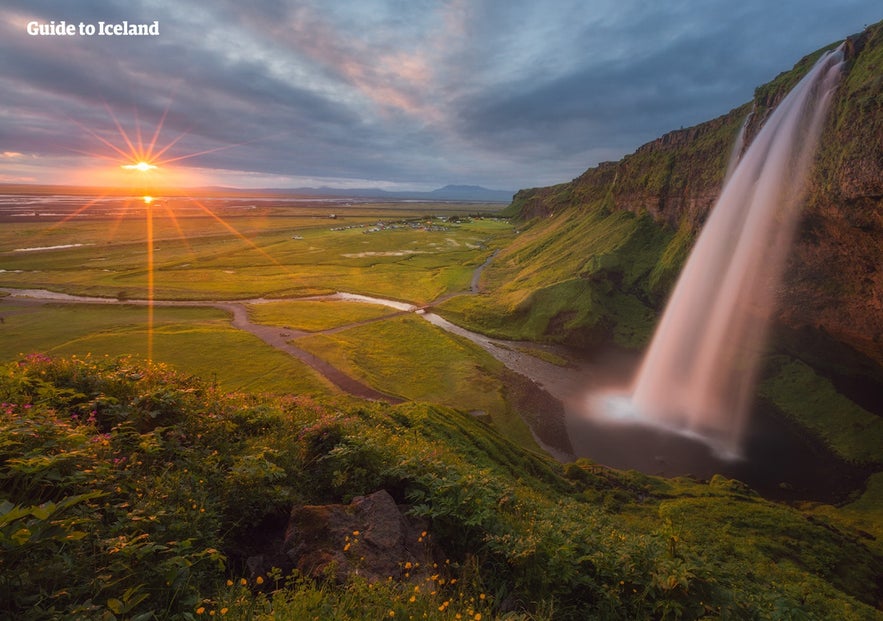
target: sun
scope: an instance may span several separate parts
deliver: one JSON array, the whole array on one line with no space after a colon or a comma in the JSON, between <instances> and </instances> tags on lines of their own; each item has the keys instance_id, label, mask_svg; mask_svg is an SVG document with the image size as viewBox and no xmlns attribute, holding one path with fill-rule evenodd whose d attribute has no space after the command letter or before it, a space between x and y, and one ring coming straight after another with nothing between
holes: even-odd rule
<instances>
[{"instance_id":1,"label":"sun","mask_svg":"<svg viewBox=\"0 0 883 621\"><path fill-rule=\"evenodd\" d=\"M136 163L128 164L121 165L121 168L128 170L135 170L141 172L147 172L156 169L157 165L151 163L143 160Z\"/></svg>"}]
</instances>

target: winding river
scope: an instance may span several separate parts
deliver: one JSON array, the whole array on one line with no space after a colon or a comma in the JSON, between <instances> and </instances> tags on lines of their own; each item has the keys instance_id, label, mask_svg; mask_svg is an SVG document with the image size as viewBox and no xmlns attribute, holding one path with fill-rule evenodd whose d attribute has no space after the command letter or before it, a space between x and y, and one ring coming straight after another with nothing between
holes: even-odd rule
<instances>
[{"instance_id":1,"label":"winding river","mask_svg":"<svg viewBox=\"0 0 883 621\"><path fill-rule=\"evenodd\" d=\"M668 476L689 475L707 479L717 472L746 482L768 497L832 499L852 488L861 475L845 466L820 447L807 440L767 407L756 407L742 460L718 458L704 442L650 427L605 421L591 415L590 394L623 383L623 378L631 378L639 359L639 353L609 350L582 359L561 347L490 338L452 323L429 309L396 300L342 292L327 295L293 298L198 301L154 300L154 306L214 307L230 314L232 327L249 332L267 343L307 364L343 391L367 399L396 403L401 401L353 378L325 360L296 346L297 338L312 333L254 323L248 315L248 305L287 301L324 300L382 305L391 309L391 313L368 321L331 328L323 332L332 332L410 312L439 328L477 344L513 372L525 377L528 390L543 398L529 398L537 411L527 420L538 443L555 458L566 462L582 456L607 466ZM148 301L70 295L46 290L0 288L10 299L27 304L66 303L122 305L148 305ZM544 351L572 362L566 366L553 364L536 355Z\"/></svg>"}]
</instances>

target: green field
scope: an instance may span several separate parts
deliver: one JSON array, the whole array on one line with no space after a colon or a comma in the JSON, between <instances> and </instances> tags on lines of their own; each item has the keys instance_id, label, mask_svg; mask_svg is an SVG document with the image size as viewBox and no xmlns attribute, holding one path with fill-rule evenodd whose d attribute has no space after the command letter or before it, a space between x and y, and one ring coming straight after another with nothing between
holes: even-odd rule
<instances>
[{"instance_id":1,"label":"green field","mask_svg":"<svg viewBox=\"0 0 883 621\"><path fill-rule=\"evenodd\" d=\"M394 210L385 217L357 213L331 219L312 216L237 217L222 221L210 217L179 219L157 217L149 224L137 218L105 222L102 228L93 221L57 223L5 223L0 231L0 286L22 288L44 288L73 294L146 299L152 287L156 299L233 299L296 296L340 290L426 303L445 294L468 288L472 272L511 231L508 223L494 219L476 219L455 224L436 217L404 218ZM77 247L49 250L29 250L72 244L83 244Z\"/></svg>"},{"instance_id":2,"label":"green field","mask_svg":"<svg viewBox=\"0 0 883 621\"><path fill-rule=\"evenodd\" d=\"M327 330L351 324L374 320L399 312L382 305L345 302L337 302L326 300L302 300L273 302L249 305L248 310L250 318L257 323L311 332Z\"/></svg>"},{"instance_id":3,"label":"green field","mask_svg":"<svg viewBox=\"0 0 883 621\"><path fill-rule=\"evenodd\" d=\"M203 301L266 299L270 301L247 305L250 320L256 324L313 332L343 328L397 314L394 309L368 304L291 298L342 291L384 297L419 305L469 289L473 271L513 235L507 221L491 217L456 217L450 205L335 205L334 219L318 210L269 207L247 215L174 217L168 208L151 212L141 207L120 218L79 218L50 222L5 222L0 230L0 287L45 289L62 293L110 298L114 301L140 300ZM0 297L0 361L13 361L32 351L57 356L115 356L127 354L150 359L217 382L223 389L294 394L336 394L340 390L296 358L231 325L229 313L214 307L170 307L157 304L151 319L145 306L131 304L27 303ZM384 392L486 412L495 418L513 416L494 384L496 373L481 368L498 364L474 346L467 347L416 320L393 335L370 339L372 351L364 368L335 348L310 345L348 374ZM424 368L428 350L438 361L459 357L459 366L415 383L413 374L401 374L401 368ZM354 327L339 337L316 337L343 342L360 332ZM515 434L533 446L529 432L520 428Z\"/></svg>"},{"instance_id":4,"label":"green field","mask_svg":"<svg viewBox=\"0 0 883 621\"><path fill-rule=\"evenodd\" d=\"M333 333L297 338L296 344L329 361L337 367L388 394L393 394L410 401L421 401L461 408L489 416L500 433L524 446L536 448L528 427L506 399L505 384L502 380L503 365L478 346L464 339L451 335L413 315L404 315Z\"/></svg>"},{"instance_id":5,"label":"green field","mask_svg":"<svg viewBox=\"0 0 883 621\"><path fill-rule=\"evenodd\" d=\"M159 307L154 310L152 335L148 334L147 308L127 305L61 304L32 305L5 300L0 307L3 323L0 332L0 361L13 361L28 353L37 352L55 356L110 356L131 355L146 359L150 348L153 361L167 363L180 370L215 381L226 390L284 393L326 394L333 389L327 381L298 360L269 346L250 334L231 328L226 312L206 307Z\"/></svg>"}]
</instances>

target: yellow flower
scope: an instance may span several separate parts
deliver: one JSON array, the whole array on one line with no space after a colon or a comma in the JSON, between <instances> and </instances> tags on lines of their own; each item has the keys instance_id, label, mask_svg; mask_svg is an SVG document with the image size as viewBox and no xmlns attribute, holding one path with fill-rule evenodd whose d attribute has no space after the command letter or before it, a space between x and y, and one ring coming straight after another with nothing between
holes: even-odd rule
<instances>
[{"instance_id":1,"label":"yellow flower","mask_svg":"<svg viewBox=\"0 0 883 621\"><path fill-rule=\"evenodd\" d=\"M234 584L232 580L228 579L226 582L226 585L229 587L234 585L232 584Z\"/></svg>"},{"instance_id":2,"label":"yellow flower","mask_svg":"<svg viewBox=\"0 0 883 621\"><path fill-rule=\"evenodd\" d=\"M355 530L352 532L353 536L359 537L358 536L360 535L360 531L359 530Z\"/></svg>"},{"instance_id":3,"label":"yellow flower","mask_svg":"<svg viewBox=\"0 0 883 621\"><path fill-rule=\"evenodd\" d=\"M258 576L255 581L256 583L256 584L260 585L263 584L264 580L261 576Z\"/></svg>"},{"instance_id":4,"label":"yellow flower","mask_svg":"<svg viewBox=\"0 0 883 621\"><path fill-rule=\"evenodd\" d=\"M220 614L222 615L226 615L228 611L228 608L226 607L220 609Z\"/></svg>"},{"instance_id":5,"label":"yellow flower","mask_svg":"<svg viewBox=\"0 0 883 621\"><path fill-rule=\"evenodd\" d=\"M412 567L412 563L409 561L404 564L405 569L411 569Z\"/></svg>"},{"instance_id":6,"label":"yellow flower","mask_svg":"<svg viewBox=\"0 0 883 621\"><path fill-rule=\"evenodd\" d=\"M395 611L393 610L389 610L388 616L391 617L395 617Z\"/></svg>"},{"instance_id":7,"label":"yellow flower","mask_svg":"<svg viewBox=\"0 0 883 621\"><path fill-rule=\"evenodd\" d=\"M200 606L195 611L197 615L201 615L205 612L205 608L201 606Z\"/></svg>"},{"instance_id":8,"label":"yellow flower","mask_svg":"<svg viewBox=\"0 0 883 621\"><path fill-rule=\"evenodd\" d=\"M481 621L482 617L481 613L476 613L474 616L474 621Z\"/></svg>"},{"instance_id":9,"label":"yellow flower","mask_svg":"<svg viewBox=\"0 0 883 621\"><path fill-rule=\"evenodd\" d=\"M240 584L244 586L247 585L247 581L246 578L241 578L240 583Z\"/></svg>"}]
</instances>

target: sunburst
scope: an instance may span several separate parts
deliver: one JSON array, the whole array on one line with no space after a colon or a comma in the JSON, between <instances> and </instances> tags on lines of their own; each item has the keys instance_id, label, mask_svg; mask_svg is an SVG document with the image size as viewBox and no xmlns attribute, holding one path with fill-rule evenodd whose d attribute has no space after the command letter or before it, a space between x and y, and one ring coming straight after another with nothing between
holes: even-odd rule
<instances>
[{"instance_id":1,"label":"sunburst","mask_svg":"<svg viewBox=\"0 0 883 621\"><path fill-rule=\"evenodd\" d=\"M97 152L78 151L88 156L113 162L117 171L124 171L129 186L137 189L138 199L125 199L124 208L117 217L117 226L127 212L135 213L135 201L139 201L144 213L146 255L147 359L153 360L155 292L155 252L154 219L159 211L171 220L182 239L186 241L186 237L173 208L165 201L156 200L156 190L162 195L162 189L173 190L180 195L182 184L163 184L158 177L164 174L170 174L171 178L187 179L187 173L178 171L173 164L244 144L232 144L173 156L170 151L187 136L187 131L161 144L160 139L169 111L167 107L154 127L148 141L143 138L142 127L136 109L134 117L134 132L128 133L111 108L105 103L105 108L115 127L118 140L112 141L86 125L73 121L106 148ZM274 264L285 269L282 265L203 202L192 197L188 197L204 214L218 222L230 233L250 246ZM59 225L87 211L108 195L104 194L88 202L62 220Z\"/></svg>"}]
</instances>

